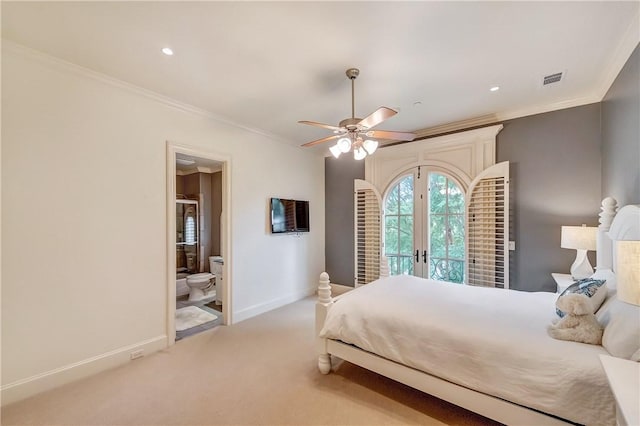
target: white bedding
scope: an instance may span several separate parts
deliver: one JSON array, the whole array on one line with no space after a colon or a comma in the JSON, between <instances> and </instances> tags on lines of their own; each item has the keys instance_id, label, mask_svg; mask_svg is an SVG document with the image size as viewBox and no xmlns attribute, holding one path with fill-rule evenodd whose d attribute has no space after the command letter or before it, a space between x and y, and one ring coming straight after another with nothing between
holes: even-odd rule
<instances>
[{"instance_id":1,"label":"white bedding","mask_svg":"<svg viewBox=\"0 0 640 426\"><path fill-rule=\"evenodd\" d=\"M554 318L556 294L544 292L534 293L459 285L407 276L395 276L378 280L342 295L331 307L320 335L327 338L336 339L389 359L423 371L460 385L581 424L594 425L615 424L615 402L597 355L608 353L602 346L556 340L547 335L546 328Z\"/></svg>"}]
</instances>

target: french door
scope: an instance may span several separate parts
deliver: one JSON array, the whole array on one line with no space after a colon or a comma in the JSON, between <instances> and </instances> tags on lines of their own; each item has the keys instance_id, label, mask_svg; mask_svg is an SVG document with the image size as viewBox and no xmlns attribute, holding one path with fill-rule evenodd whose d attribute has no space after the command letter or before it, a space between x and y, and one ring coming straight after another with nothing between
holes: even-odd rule
<instances>
[{"instance_id":1,"label":"french door","mask_svg":"<svg viewBox=\"0 0 640 426\"><path fill-rule=\"evenodd\" d=\"M464 281L465 235L465 194L463 188L454 180L445 174L422 167L417 167L402 176L393 184L384 201L384 246L390 269L391 275L406 274L460 283Z\"/></svg>"},{"instance_id":2,"label":"french door","mask_svg":"<svg viewBox=\"0 0 640 426\"><path fill-rule=\"evenodd\" d=\"M466 193L462 185L446 173L424 167L417 167L398 177L392 184L383 201L383 252L388 259L391 275L410 274L422 277L458 283L508 288L508 161L488 168L472 181Z\"/></svg>"}]
</instances>

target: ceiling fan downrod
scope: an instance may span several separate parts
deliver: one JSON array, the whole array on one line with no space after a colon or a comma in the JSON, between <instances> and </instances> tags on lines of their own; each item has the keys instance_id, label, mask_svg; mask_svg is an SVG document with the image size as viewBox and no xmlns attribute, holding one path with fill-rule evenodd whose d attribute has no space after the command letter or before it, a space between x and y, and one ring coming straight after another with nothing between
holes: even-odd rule
<instances>
[{"instance_id":1,"label":"ceiling fan downrod","mask_svg":"<svg viewBox=\"0 0 640 426\"><path fill-rule=\"evenodd\" d=\"M355 80L358 76L360 71L356 68L351 68L347 70L346 69L346 74L349 79L351 80L352 86L352 119L355 119Z\"/></svg>"}]
</instances>

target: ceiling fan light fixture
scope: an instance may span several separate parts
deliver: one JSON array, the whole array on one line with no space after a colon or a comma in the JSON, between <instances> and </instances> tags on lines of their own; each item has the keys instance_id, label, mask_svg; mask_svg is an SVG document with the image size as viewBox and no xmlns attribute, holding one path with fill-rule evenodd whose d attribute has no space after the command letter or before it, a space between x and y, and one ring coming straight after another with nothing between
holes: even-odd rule
<instances>
[{"instance_id":1,"label":"ceiling fan light fixture","mask_svg":"<svg viewBox=\"0 0 640 426\"><path fill-rule=\"evenodd\" d=\"M348 138L344 137L339 139L336 146L339 148L342 153L347 153L351 148L351 140Z\"/></svg>"},{"instance_id":2,"label":"ceiling fan light fixture","mask_svg":"<svg viewBox=\"0 0 640 426\"><path fill-rule=\"evenodd\" d=\"M369 155L373 154L376 150L379 144L377 140L368 139L363 142L363 146L366 151Z\"/></svg>"},{"instance_id":3,"label":"ceiling fan light fixture","mask_svg":"<svg viewBox=\"0 0 640 426\"><path fill-rule=\"evenodd\" d=\"M354 159L356 160L360 160L364 159L367 155L367 152L361 147L357 147L359 148L354 149Z\"/></svg>"},{"instance_id":4,"label":"ceiling fan light fixture","mask_svg":"<svg viewBox=\"0 0 640 426\"><path fill-rule=\"evenodd\" d=\"M390 140L410 141L416 138L415 133L381 130L372 131L371 129L399 112L395 109L382 106L364 118L355 118L355 86L354 82L360 71L355 68L351 68L346 71L347 76L351 81L351 117L341 120L337 126L311 121L298 121L298 123L327 129L332 131L333 135L305 143L302 147L310 147L337 139L336 148L332 150L332 154L337 157L336 152L346 153L353 149L355 159L363 159L367 154L373 154L378 146L377 140L363 140L374 137Z\"/></svg>"},{"instance_id":5,"label":"ceiling fan light fixture","mask_svg":"<svg viewBox=\"0 0 640 426\"><path fill-rule=\"evenodd\" d=\"M332 155L336 158L338 158L342 152L338 144L335 145L329 148L330 151Z\"/></svg>"}]
</instances>

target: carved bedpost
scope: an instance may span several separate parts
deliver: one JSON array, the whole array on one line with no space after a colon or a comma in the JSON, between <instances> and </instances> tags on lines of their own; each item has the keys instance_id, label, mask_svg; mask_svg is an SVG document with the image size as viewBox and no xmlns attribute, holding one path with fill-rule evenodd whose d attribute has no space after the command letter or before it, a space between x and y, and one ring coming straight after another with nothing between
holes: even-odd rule
<instances>
[{"instance_id":1,"label":"carved bedpost","mask_svg":"<svg viewBox=\"0 0 640 426\"><path fill-rule=\"evenodd\" d=\"M388 277L390 274L387 256L383 255L380 258L380 277Z\"/></svg>"},{"instance_id":2,"label":"carved bedpost","mask_svg":"<svg viewBox=\"0 0 640 426\"><path fill-rule=\"evenodd\" d=\"M329 275L325 272L321 272L318 289L318 300L316 304L316 328L317 346L319 354L318 363L318 368L322 374L328 374L331 369L331 360L326 348L326 339L319 337L320 332L324 324L327 312L333 303L331 292L330 280Z\"/></svg>"},{"instance_id":3,"label":"carved bedpost","mask_svg":"<svg viewBox=\"0 0 640 426\"><path fill-rule=\"evenodd\" d=\"M332 303L331 292L330 280L329 275L325 272L321 272L318 289L318 302L325 304Z\"/></svg>"},{"instance_id":4,"label":"carved bedpost","mask_svg":"<svg viewBox=\"0 0 640 426\"><path fill-rule=\"evenodd\" d=\"M596 255L597 259L596 266L596 270L601 269L612 269L613 265L613 244L608 235L609 230L617 209L617 202L614 198L608 197L602 200L602 203L596 242Z\"/></svg>"}]
</instances>

